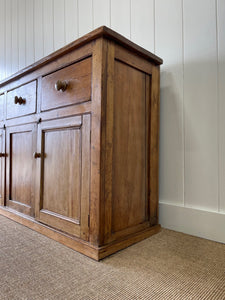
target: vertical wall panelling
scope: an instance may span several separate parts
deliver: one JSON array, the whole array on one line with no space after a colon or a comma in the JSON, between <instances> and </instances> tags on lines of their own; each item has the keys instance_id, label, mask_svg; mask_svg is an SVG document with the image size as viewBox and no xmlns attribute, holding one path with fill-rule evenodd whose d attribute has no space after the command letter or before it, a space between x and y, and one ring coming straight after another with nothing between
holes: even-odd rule
<instances>
[{"instance_id":1,"label":"vertical wall panelling","mask_svg":"<svg viewBox=\"0 0 225 300\"><path fill-rule=\"evenodd\" d=\"M45 0L43 3L43 41L44 55L47 55L54 51L53 38L53 27L54 23L53 18L53 0ZM60 22L58 21L58 23L62 23Z\"/></svg>"},{"instance_id":2,"label":"vertical wall panelling","mask_svg":"<svg viewBox=\"0 0 225 300\"><path fill-rule=\"evenodd\" d=\"M55 0L53 1L54 15L54 50L56 50L64 46L65 44L65 11L64 0Z\"/></svg>"},{"instance_id":3,"label":"vertical wall panelling","mask_svg":"<svg viewBox=\"0 0 225 300\"><path fill-rule=\"evenodd\" d=\"M78 5L77 0L65 0L65 38L66 44L67 44L77 39L78 37L78 13L77 9Z\"/></svg>"},{"instance_id":4,"label":"vertical wall panelling","mask_svg":"<svg viewBox=\"0 0 225 300\"><path fill-rule=\"evenodd\" d=\"M131 40L143 47L152 52L154 52L155 48L154 41L155 28L154 19L155 19L154 12L154 0L131 0Z\"/></svg>"},{"instance_id":5,"label":"vertical wall panelling","mask_svg":"<svg viewBox=\"0 0 225 300\"><path fill-rule=\"evenodd\" d=\"M14 73L19 70L19 58L18 53L19 55L18 48L18 41L19 43L18 36L18 15L19 5L18 0L13 0L12 5L12 55L11 59L12 67L12 73Z\"/></svg>"},{"instance_id":6,"label":"vertical wall panelling","mask_svg":"<svg viewBox=\"0 0 225 300\"><path fill-rule=\"evenodd\" d=\"M79 37L87 33L93 29L93 15L92 0L78 0L78 8L79 30Z\"/></svg>"},{"instance_id":7,"label":"vertical wall panelling","mask_svg":"<svg viewBox=\"0 0 225 300\"><path fill-rule=\"evenodd\" d=\"M218 84L219 106L219 123L220 127L219 133L220 133L219 137L220 147L219 155L220 183L220 196L219 209L221 212L225 212L225 129L224 131L225 125L225 86L224 82L225 78L225 24L225 0L217 0L217 18L218 40Z\"/></svg>"},{"instance_id":8,"label":"vertical wall panelling","mask_svg":"<svg viewBox=\"0 0 225 300\"><path fill-rule=\"evenodd\" d=\"M43 7L43 1L41 0L34 0L34 40L35 58L35 62L43 57L43 15L42 5Z\"/></svg>"},{"instance_id":9,"label":"vertical wall panelling","mask_svg":"<svg viewBox=\"0 0 225 300\"><path fill-rule=\"evenodd\" d=\"M26 65L29 65L33 63L34 61L34 1L32 0L26 0L26 9L25 13L26 21L26 59Z\"/></svg>"},{"instance_id":10,"label":"vertical wall panelling","mask_svg":"<svg viewBox=\"0 0 225 300\"><path fill-rule=\"evenodd\" d=\"M18 3L18 38L19 56L19 69L21 69L25 67L26 65L26 18L25 14L26 10L26 1L24 0L19 0Z\"/></svg>"},{"instance_id":11,"label":"vertical wall panelling","mask_svg":"<svg viewBox=\"0 0 225 300\"><path fill-rule=\"evenodd\" d=\"M1 42L0 51L0 80L2 80L5 76L5 0L0 0L0 8L1 6L0 15L0 38Z\"/></svg>"},{"instance_id":12,"label":"vertical wall panelling","mask_svg":"<svg viewBox=\"0 0 225 300\"><path fill-rule=\"evenodd\" d=\"M111 28L116 31L128 38L130 38L130 34L131 34L130 30L131 24L131 13L130 0L122 0L124 1L118 0L111 0Z\"/></svg>"},{"instance_id":13,"label":"vertical wall panelling","mask_svg":"<svg viewBox=\"0 0 225 300\"><path fill-rule=\"evenodd\" d=\"M170 203L183 205L184 182L184 154L183 131L183 60L182 25L182 0L166 1L168 0L157 0L155 4L155 29L156 43L155 47L157 55L163 57L164 63L161 68L161 89L160 118L161 120L160 127L160 201Z\"/></svg>"},{"instance_id":14,"label":"vertical wall panelling","mask_svg":"<svg viewBox=\"0 0 225 300\"><path fill-rule=\"evenodd\" d=\"M216 211L218 208L218 151L217 128L217 120L218 116L217 107L217 63L216 30L216 20L215 1L207 0L184 0L184 101L185 135L185 205L192 207Z\"/></svg>"},{"instance_id":15,"label":"vertical wall panelling","mask_svg":"<svg viewBox=\"0 0 225 300\"><path fill-rule=\"evenodd\" d=\"M93 24L94 28L96 28L103 25L110 26L110 0L93 0Z\"/></svg>"},{"instance_id":16,"label":"vertical wall panelling","mask_svg":"<svg viewBox=\"0 0 225 300\"><path fill-rule=\"evenodd\" d=\"M6 77L10 76L12 72L12 30L12 4L11 0L7 0L6 2L5 0L5 69Z\"/></svg>"}]
</instances>

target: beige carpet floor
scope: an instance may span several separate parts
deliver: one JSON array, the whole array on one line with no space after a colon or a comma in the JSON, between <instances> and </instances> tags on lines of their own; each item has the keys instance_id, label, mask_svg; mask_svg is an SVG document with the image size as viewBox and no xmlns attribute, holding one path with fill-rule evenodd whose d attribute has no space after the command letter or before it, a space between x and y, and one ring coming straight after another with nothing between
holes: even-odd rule
<instances>
[{"instance_id":1,"label":"beige carpet floor","mask_svg":"<svg viewBox=\"0 0 225 300\"><path fill-rule=\"evenodd\" d=\"M115 254L99 262L93 260L4 217L0 216L0 299L71 299L80 300L97 299L118 300L127 299L131 300L140 299L150 299L154 300L163 299L194 299L225 300L225 245L164 229L160 233Z\"/></svg>"}]
</instances>

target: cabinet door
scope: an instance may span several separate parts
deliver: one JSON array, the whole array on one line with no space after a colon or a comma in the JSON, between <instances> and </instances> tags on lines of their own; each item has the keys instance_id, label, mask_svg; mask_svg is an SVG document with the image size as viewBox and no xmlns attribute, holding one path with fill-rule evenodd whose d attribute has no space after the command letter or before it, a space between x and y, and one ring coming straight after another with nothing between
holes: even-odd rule
<instances>
[{"instance_id":1,"label":"cabinet door","mask_svg":"<svg viewBox=\"0 0 225 300\"><path fill-rule=\"evenodd\" d=\"M36 218L41 222L72 235L88 240L89 224L89 193L90 137L90 115L85 115L43 122L39 124L38 133L38 159L37 178L39 177L36 187Z\"/></svg>"},{"instance_id":2,"label":"cabinet door","mask_svg":"<svg viewBox=\"0 0 225 300\"><path fill-rule=\"evenodd\" d=\"M27 124L29 125L24 125L6 128L6 151L7 155L6 160L6 205L22 213L32 216L34 215L34 204L35 162L33 155L36 148L36 124Z\"/></svg>"},{"instance_id":3,"label":"cabinet door","mask_svg":"<svg viewBox=\"0 0 225 300\"><path fill-rule=\"evenodd\" d=\"M2 206L4 205L5 183L5 130L1 129L0 130L0 205Z\"/></svg>"}]
</instances>

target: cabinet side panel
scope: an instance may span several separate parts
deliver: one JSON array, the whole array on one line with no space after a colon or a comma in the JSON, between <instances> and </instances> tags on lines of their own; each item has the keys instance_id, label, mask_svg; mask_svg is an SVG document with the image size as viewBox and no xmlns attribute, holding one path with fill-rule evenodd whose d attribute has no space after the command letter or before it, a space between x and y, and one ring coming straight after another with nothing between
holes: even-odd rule
<instances>
[{"instance_id":1,"label":"cabinet side panel","mask_svg":"<svg viewBox=\"0 0 225 300\"><path fill-rule=\"evenodd\" d=\"M159 174L158 170L159 158L159 82L160 78L159 73L159 67L155 66L152 71L152 75L151 98L151 117L150 125L151 123L150 142L150 225L154 225L158 224L158 185L159 187L158 180Z\"/></svg>"},{"instance_id":2,"label":"cabinet side panel","mask_svg":"<svg viewBox=\"0 0 225 300\"><path fill-rule=\"evenodd\" d=\"M115 61L115 76L114 105L113 154L112 202L112 232L117 232L126 228L140 224L146 221L148 217L146 214L147 197L146 196L146 170L147 166L146 161L146 127L145 121L146 115L145 90L145 73L142 72L122 62Z\"/></svg>"}]
</instances>

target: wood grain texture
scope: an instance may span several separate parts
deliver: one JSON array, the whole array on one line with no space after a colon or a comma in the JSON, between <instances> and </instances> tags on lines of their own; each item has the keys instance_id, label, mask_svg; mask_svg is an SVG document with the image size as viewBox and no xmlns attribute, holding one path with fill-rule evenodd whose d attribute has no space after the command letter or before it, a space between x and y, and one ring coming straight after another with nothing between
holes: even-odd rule
<instances>
[{"instance_id":1,"label":"wood grain texture","mask_svg":"<svg viewBox=\"0 0 225 300\"><path fill-rule=\"evenodd\" d=\"M102 110L102 94L103 90L102 85L102 74L106 62L104 61L105 53L103 55L103 49L105 49L104 40L101 38L95 41L97 42L93 45L92 68L92 96L91 94L93 104L92 108L91 129L91 156L90 197L90 243L96 246L102 243L102 232L105 229L101 226L102 216L102 210L103 206L101 202L101 195L100 191L101 181L101 132L102 122L101 118Z\"/></svg>"},{"instance_id":2,"label":"wood grain texture","mask_svg":"<svg viewBox=\"0 0 225 300\"><path fill-rule=\"evenodd\" d=\"M81 241L80 239L66 235L56 230L53 230L42 224L28 218L24 218L24 215L16 214L8 209L0 207L0 214L4 216L38 232L54 240L59 242L72 249L90 257L98 261L109 255L125 248L146 238L150 236L159 232L161 227L158 225L154 226L143 232L137 233L128 237L127 239L115 242L104 247L95 247L84 241Z\"/></svg>"},{"instance_id":3,"label":"wood grain texture","mask_svg":"<svg viewBox=\"0 0 225 300\"><path fill-rule=\"evenodd\" d=\"M81 168L80 164L81 160L81 155L80 151L81 147L80 143L81 141L81 135L80 128L64 128L60 129L54 127L49 130L44 131L42 136L44 147L43 151L44 155L43 193L43 198L42 209L48 210L76 220L80 223L80 195L81 173Z\"/></svg>"},{"instance_id":4,"label":"wood grain texture","mask_svg":"<svg viewBox=\"0 0 225 300\"><path fill-rule=\"evenodd\" d=\"M72 249L90 257L96 260L99 260L99 254L98 248L93 246L88 243L77 238L75 236L71 237L71 236L51 228L34 220L30 218L25 217L24 215L3 207L0 207L0 214L4 216L38 232Z\"/></svg>"},{"instance_id":5,"label":"wood grain texture","mask_svg":"<svg viewBox=\"0 0 225 300\"><path fill-rule=\"evenodd\" d=\"M90 161L91 157L90 155L91 151L90 147L91 143L91 117L89 114L83 116L82 129L82 143L81 147L82 151L81 156L81 160L82 164L81 169L81 181L80 185L81 191L81 200L80 221L80 237L84 240L89 240L90 215Z\"/></svg>"},{"instance_id":6,"label":"wood grain texture","mask_svg":"<svg viewBox=\"0 0 225 300\"><path fill-rule=\"evenodd\" d=\"M145 74L120 62L115 61L114 99L113 126L113 143L112 172L113 176L112 181L112 231L116 232L129 227L142 223L147 220L146 211L147 200L145 193L146 189L145 182L147 163L145 159L146 155L145 140Z\"/></svg>"},{"instance_id":7,"label":"wood grain texture","mask_svg":"<svg viewBox=\"0 0 225 300\"><path fill-rule=\"evenodd\" d=\"M130 51L129 51L123 47L118 45L116 45L115 50L115 58L119 61L121 61L132 67L137 69L148 74L151 74L152 72L152 64L147 62L146 61L146 60L141 57L137 56L134 56L132 52Z\"/></svg>"},{"instance_id":8,"label":"wood grain texture","mask_svg":"<svg viewBox=\"0 0 225 300\"><path fill-rule=\"evenodd\" d=\"M104 190L105 203L105 223L104 242L110 242L119 238L145 229L150 226L149 219L152 224L157 224L157 212L152 212L154 219L150 220L150 204L152 200L150 194L150 160L155 161L155 154L158 150L158 147L150 148L150 115L151 99L153 95L156 103L158 100L157 87L157 80L154 73L154 91L151 95L151 83L150 76L143 71L148 71L151 75L154 67L140 58L135 56L130 52L118 46L113 43L109 43L107 53L107 92L105 142L103 138L103 145L105 162L103 163L105 192ZM153 121L154 129L151 136L154 145L158 137L156 131L158 124ZM152 193L153 199L157 203L157 186ZM157 165L157 161L152 170L152 175ZM158 181L158 177L156 177L152 186ZM157 112L154 107L154 112L159 113Z\"/></svg>"},{"instance_id":9,"label":"wood grain texture","mask_svg":"<svg viewBox=\"0 0 225 300\"><path fill-rule=\"evenodd\" d=\"M160 71L158 66L154 66L152 74L151 83L151 99L150 130L150 178L149 176L150 184L150 225L154 225L158 224L158 210L159 188L159 117L160 97L159 93L160 75Z\"/></svg>"},{"instance_id":10,"label":"wood grain texture","mask_svg":"<svg viewBox=\"0 0 225 300\"><path fill-rule=\"evenodd\" d=\"M15 209L23 213L33 216L34 214L34 185L35 167L35 163L33 159L33 153L36 148L36 124L29 124L27 125L11 127L7 128L6 135L6 151L7 155L6 160L6 205Z\"/></svg>"},{"instance_id":11,"label":"wood grain texture","mask_svg":"<svg viewBox=\"0 0 225 300\"><path fill-rule=\"evenodd\" d=\"M12 75L0 82L0 89L3 83L4 84L13 80L18 79L23 76L47 64L48 63L57 59L61 56L66 54L92 41L97 38L102 37L115 41L119 44L135 52L139 55L147 59L151 62L159 65L162 64L163 60L157 56L141 47L132 42L123 36L105 26L103 26L96 29L75 41L59 50L35 63ZM44 51L40 48L38 52ZM40 7L37 8L40 9Z\"/></svg>"},{"instance_id":12,"label":"wood grain texture","mask_svg":"<svg viewBox=\"0 0 225 300\"><path fill-rule=\"evenodd\" d=\"M144 46L152 40L152 24L155 28L155 49L157 54L164 57L165 63L161 73L161 128L160 143L161 147L160 156L160 198L162 202L173 203L179 205L184 205L184 190L192 191L192 182L184 187L184 178L185 156L189 157L190 147L184 147L191 143L185 144L185 123L191 140L198 141L195 130L189 130L189 126L192 122L192 112L186 114L185 102L188 106L193 98L190 92L198 90L198 97L201 102L200 106L205 107L204 101L206 90L209 86L207 78L213 73L212 82L216 83L215 69L203 71L203 76L197 75L201 80L201 84L197 90L195 84L198 80L189 81L189 76L183 76L183 69L190 70L190 74L197 74L195 68L201 70L211 63L217 66L219 73L216 89L219 93L219 102L213 101L219 105L218 114L212 124L218 121L219 134L219 150L217 154L213 151L212 157L218 158L219 177L217 182L220 195L218 209L225 211L224 172L224 156L225 150L223 139L223 100L225 93L223 87L223 59L223 39L225 13L223 7L224 0L217 0L211 3L216 9L212 8L208 1L186 1L176 0L172 1L162 0L153 1L141 0L125 1L127 13L131 13L130 29L131 27L131 39ZM47 0L26 0L26 10L17 11L17 21L26 19L26 50L23 54L26 59L26 66L33 62L30 58L42 58L45 54L44 49L48 42L52 45L54 25L52 20L54 16L49 15L49 27L45 25L44 17ZM86 16L93 15L92 28L105 24L111 26L111 1L94 0L86 2L79 16L78 15L77 0L65 0L65 17L61 18L60 23L65 23L65 43L75 40L72 36L78 35L79 21L85 22L84 26L90 26L90 20ZM18 50L18 44L16 49L12 49L12 8L14 1L8 0L0 0L0 37L2 33L0 48L0 71L0 78L4 79L12 74L12 67L13 57ZM199 190L198 195L194 200L194 204L207 211L212 209L205 207L205 197L204 188ZM214 137L217 135L215 126L208 128L210 121L201 122L201 132L211 132ZM183 58L187 53L186 45L197 45L196 50L190 59ZM206 57L203 62L203 57L207 51L214 47L218 48L218 61L215 55ZM122 31L120 14L116 12L113 25ZM202 163L197 169L203 169L205 173L210 173L214 166L204 167L204 160L208 161L208 158L204 158ZM212 20L216 24L215 34L219 37L211 39ZM192 19L192 10L196 6L200 16ZM186 15L191 24L193 20L193 26L189 27L187 36L186 27ZM206 134L205 138L206 150L208 144L212 143L210 136ZM188 161L190 168L194 169L196 165L192 158ZM152 18L152 1L155 6L155 17ZM183 90L184 84L188 92L184 92L185 100L183 103ZM212 14L209 19L202 16L211 12ZM27 4L34 6L27 11ZM53 0L49 10L53 10ZM211 108L205 108L208 117L207 111L211 111ZM209 46L204 44L208 38ZM200 31L201 26L207 30ZM120 9L120 3L115 5ZM11 118L9 124L14 123ZM87 3L88 9L84 9ZM147 27L141 25L146 23ZM195 40L195 36L200 37ZM172 171L174 175L170 177ZM150 16L147 20L146 15ZM210 144L209 148L214 147ZM67 40L70 35L71 39Z\"/></svg>"},{"instance_id":13,"label":"wood grain texture","mask_svg":"<svg viewBox=\"0 0 225 300\"><path fill-rule=\"evenodd\" d=\"M9 110L3 114L3 121L6 127L7 163L6 184L7 208L4 212L13 210L15 214L33 216L34 223L39 222L45 224L42 228L52 228L52 232L60 231L62 240L69 236L65 243L92 257L94 248L94 256L97 260L148 236L155 231L152 226L158 223L158 144L159 72L158 61L153 61L130 47L130 43L122 47L123 38L107 28L103 27L86 36L86 44L78 46L77 42L70 44L77 46L55 52L62 55L53 60L54 54L50 55L51 61L47 58L33 69L16 79L2 83L1 93L4 103L5 94L9 99L19 101L32 93L31 102L24 103L35 107L35 113L27 114L29 110L17 111L10 110L12 116L8 116ZM85 38L80 38L81 43L85 43ZM21 161L25 165L22 169ZM88 242L84 248L84 241Z\"/></svg>"},{"instance_id":14,"label":"wood grain texture","mask_svg":"<svg viewBox=\"0 0 225 300\"><path fill-rule=\"evenodd\" d=\"M34 113L36 112L36 81L32 82L24 85L13 90L8 92L6 98L7 96L7 100L6 109L7 109L6 116L7 119L13 118ZM22 97L25 102L25 103L20 105L19 103L15 104L15 97Z\"/></svg>"},{"instance_id":15,"label":"wood grain texture","mask_svg":"<svg viewBox=\"0 0 225 300\"><path fill-rule=\"evenodd\" d=\"M98 260L102 259L114 253L140 241L149 237L154 234L158 233L160 230L160 225L156 225L154 226L149 228L143 231L135 233L120 241L120 240L113 242L112 243L105 246L99 247L98 256Z\"/></svg>"},{"instance_id":16,"label":"wood grain texture","mask_svg":"<svg viewBox=\"0 0 225 300\"><path fill-rule=\"evenodd\" d=\"M89 177L89 163L90 159L89 155L90 141L90 124L89 117L85 117L82 125L81 117L75 117L66 119L54 120L40 123L38 130L38 151L42 154L37 175L41 184L38 185L36 193L39 197L36 201L36 213L37 219L44 223L68 233L79 237L81 228L82 228L82 238L87 239L89 230L88 224L89 204L89 191L88 187Z\"/></svg>"},{"instance_id":17,"label":"wood grain texture","mask_svg":"<svg viewBox=\"0 0 225 300\"><path fill-rule=\"evenodd\" d=\"M104 126L102 132L105 132L104 139L102 139L102 145L103 149L102 160L103 160L102 164L104 167L104 179L103 183L104 185L102 195L104 195L104 241L108 241L111 237L112 229L112 179L113 175L112 173L113 151L113 127L114 105L114 75L115 69L114 65L115 61L115 45L112 41L108 42L107 55L107 72L106 70L107 77L104 79L107 80L106 93L106 101L104 111L105 111L104 122Z\"/></svg>"},{"instance_id":18,"label":"wood grain texture","mask_svg":"<svg viewBox=\"0 0 225 300\"><path fill-rule=\"evenodd\" d=\"M42 78L42 102L41 109L42 111L52 109L58 107L89 101L91 97L91 58L87 58L87 59L72 65L53 73ZM58 80L67 81L68 86L64 92L55 90L55 85Z\"/></svg>"}]
</instances>

